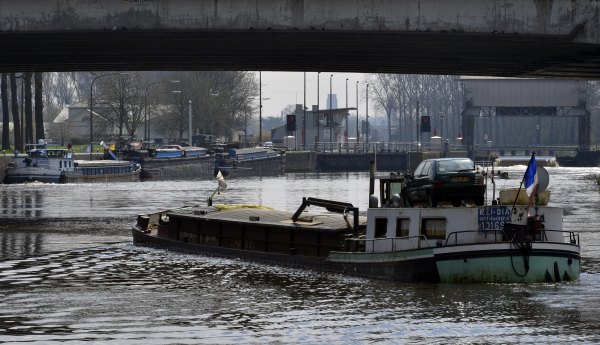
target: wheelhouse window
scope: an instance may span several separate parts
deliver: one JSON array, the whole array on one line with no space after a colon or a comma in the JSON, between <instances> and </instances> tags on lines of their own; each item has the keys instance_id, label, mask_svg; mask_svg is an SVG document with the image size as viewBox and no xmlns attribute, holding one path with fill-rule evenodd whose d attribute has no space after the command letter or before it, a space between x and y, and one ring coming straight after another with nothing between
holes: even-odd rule
<instances>
[{"instance_id":1,"label":"wheelhouse window","mask_svg":"<svg viewBox=\"0 0 600 345\"><path fill-rule=\"evenodd\" d=\"M425 236L429 239L445 239L446 233L446 218L426 218L422 219L421 230L421 235Z\"/></svg>"},{"instance_id":2,"label":"wheelhouse window","mask_svg":"<svg viewBox=\"0 0 600 345\"><path fill-rule=\"evenodd\" d=\"M409 233L410 219L406 218L398 218L396 222L396 233L395 237L408 237Z\"/></svg>"},{"instance_id":3,"label":"wheelhouse window","mask_svg":"<svg viewBox=\"0 0 600 345\"><path fill-rule=\"evenodd\" d=\"M387 218L375 218L375 238L385 238L387 233Z\"/></svg>"}]
</instances>

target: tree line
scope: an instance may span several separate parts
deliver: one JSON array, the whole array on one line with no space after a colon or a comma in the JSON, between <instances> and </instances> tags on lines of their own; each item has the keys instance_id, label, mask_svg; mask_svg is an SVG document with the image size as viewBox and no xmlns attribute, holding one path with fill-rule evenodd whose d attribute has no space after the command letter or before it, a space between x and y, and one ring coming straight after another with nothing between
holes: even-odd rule
<instances>
[{"instance_id":1,"label":"tree line","mask_svg":"<svg viewBox=\"0 0 600 345\"><path fill-rule=\"evenodd\" d=\"M452 138L461 135L461 118L463 88L458 76L441 75L368 74L367 80L372 87L369 97L374 103L375 108L387 118L387 139L391 141L416 141L420 138L417 131L419 119L423 116L430 116L432 134L441 135L443 130L446 138Z\"/></svg>"},{"instance_id":2,"label":"tree line","mask_svg":"<svg viewBox=\"0 0 600 345\"><path fill-rule=\"evenodd\" d=\"M2 104L2 150L8 150L11 148L10 141L10 120L12 114L13 130L13 143L16 150L23 151L25 143L31 143L40 139L44 139L43 108L42 94L43 90L42 81L42 73L37 73L27 72L18 74L14 73L2 73L0 80L0 96ZM20 78L20 84L16 81ZM21 101L19 105L19 97L20 95ZM22 119L19 113L23 114ZM22 108L20 113L19 106ZM34 90L32 93L32 86Z\"/></svg>"},{"instance_id":3,"label":"tree line","mask_svg":"<svg viewBox=\"0 0 600 345\"><path fill-rule=\"evenodd\" d=\"M370 84L369 98L378 112L387 118L387 133L378 139L405 142L418 140L419 119L423 116L430 116L431 135L437 135L454 141L464 135L462 127L462 112L464 108L464 86L459 76L447 75L423 75L369 74L366 81ZM482 117L477 117L475 125L475 143L484 143L488 141L501 145L506 144L546 144L550 145L577 144L579 122L576 117L559 116L551 117L507 117L495 116L492 107L482 109ZM587 81L581 97L586 109L593 112L600 102L600 81ZM591 128L592 142L599 142L599 123L592 117Z\"/></svg>"},{"instance_id":4,"label":"tree line","mask_svg":"<svg viewBox=\"0 0 600 345\"><path fill-rule=\"evenodd\" d=\"M152 131L158 131L176 142L187 138L188 113L191 100L193 132L230 137L233 129L243 129L258 111L258 77L255 72L233 71L201 71L197 72L96 72L40 73L3 73L0 82L0 92L2 103L2 150L8 150L11 145L11 136L15 148L22 152L25 143L31 143L44 138L44 122L52 122L59 112L67 106L79 103L88 108L93 104L94 113L102 117L106 125L114 129L114 135L123 138L138 138L148 119L152 119ZM462 117L464 88L459 76L435 75L369 74L366 81L371 85L369 97L372 106L387 119L386 133L378 140L399 141L419 141L419 118L430 115L431 133L454 139L462 136ZM539 119L531 118L511 122L483 116L476 128L476 136L482 140L489 134L491 141L494 135L510 141L531 139L530 129L539 124ZM544 125L548 128L541 137L541 141L573 142L577 125L572 119L552 118ZM600 82L590 81L586 93L588 109L597 104L600 97ZM61 134L49 128L50 137L57 138ZM95 131L104 130L98 126ZM13 130L8 126L13 122Z\"/></svg>"},{"instance_id":5,"label":"tree line","mask_svg":"<svg viewBox=\"0 0 600 345\"><path fill-rule=\"evenodd\" d=\"M24 73L19 76L13 73L3 75L1 87L3 122L2 131L3 149L10 149L11 140L17 150L22 151L25 144L44 138L44 121L50 124L65 107L78 104L87 110L93 107L94 133L101 133L108 127L114 130L113 136L128 139L139 137L144 128L147 117L152 119L152 131L156 131L175 141L187 139L188 111L191 100L194 133L205 133L224 137L232 136L232 129L241 128L257 111L258 82L256 73L235 71L208 71L204 72L97 72L35 73L35 101L31 95L31 73ZM61 137L61 129L48 129L51 137ZM32 123L31 104L35 104L35 124ZM22 86L17 80L22 77ZM24 109L19 110L21 102ZM31 133L35 127L36 135ZM13 129L8 126L12 121Z\"/></svg>"}]
</instances>

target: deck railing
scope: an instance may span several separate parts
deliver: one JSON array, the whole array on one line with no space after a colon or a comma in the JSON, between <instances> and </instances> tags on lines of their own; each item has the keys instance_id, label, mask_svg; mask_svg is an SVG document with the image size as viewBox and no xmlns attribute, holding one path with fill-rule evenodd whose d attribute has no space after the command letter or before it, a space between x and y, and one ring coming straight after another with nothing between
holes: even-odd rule
<instances>
[{"instance_id":1,"label":"deck railing","mask_svg":"<svg viewBox=\"0 0 600 345\"><path fill-rule=\"evenodd\" d=\"M372 243L371 247L370 252L375 252L376 242L391 242L391 251L397 251L402 243L409 243L408 241L417 239L417 248L427 248L437 246L431 244L429 239L424 235L420 235L416 236L396 237L376 238L372 239L358 238L350 238L346 240L354 243L349 247L354 249L354 251L361 251L360 248L364 248L366 253L367 243ZM426 245L422 245L423 241Z\"/></svg>"},{"instance_id":2,"label":"deck railing","mask_svg":"<svg viewBox=\"0 0 600 345\"><path fill-rule=\"evenodd\" d=\"M445 240L435 239L430 239L424 235L400 237L392 237L368 239L362 238L350 238L346 240L353 243L348 247L354 249L350 251L361 251L362 247L366 253L367 244L371 243L369 252L375 252L377 242L387 242L391 243L391 251L405 250L408 248L400 248L404 244L408 244L410 240L418 239L416 249L444 246L456 246L466 244L459 242L459 237L468 234L475 234L479 236L483 235L485 238L490 237L490 241L481 243L504 243L512 241L503 230L490 230L486 231L472 230L467 230L463 231L458 231L449 233ZM561 233L564 239L563 243L567 243L575 245L579 245L579 235L571 231L553 230L542 230L539 237L531 242L561 243L548 240L548 233ZM474 242L467 242L471 244Z\"/></svg>"},{"instance_id":3,"label":"deck railing","mask_svg":"<svg viewBox=\"0 0 600 345\"><path fill-rule=\"evenodd\" d=\"M539 237L534 238L531 242L567 243L577 245L579 245L579 234L570 231L558 230L544 230L546 229L540 231ZM459 236L465 234L485 234L485 238L489 234L493 234L494 239L491 243L500 242L509 242L514 240L508 236L504 230L486 230L488 231L471 230L463 231L451 232L447 237L444 246L461 245L458 240ZM563 240L562 242L556 242L548 239L548 234L552 233L557 234L562 234ZM454 239L453 243L450 239ZM555 236L551 236L552 239ZM499 240L499 235L501 235Z\"/></svg>"}]
</instances>

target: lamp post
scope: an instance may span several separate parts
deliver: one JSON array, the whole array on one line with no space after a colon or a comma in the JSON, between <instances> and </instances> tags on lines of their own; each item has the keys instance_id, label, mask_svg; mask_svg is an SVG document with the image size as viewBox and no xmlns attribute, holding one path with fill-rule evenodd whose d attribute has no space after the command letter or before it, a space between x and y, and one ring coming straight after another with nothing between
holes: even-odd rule
<instances>
[{"instance_id":1,"label":"lamp post","mask_svg":"<svg viewBox=\"0 0 600 345\"><path fill-rule=\"evenodd\" d=\"M332 128L333 118L332 99L332 82L333 74L331 74L330 77L330 84L329 103L329 129L330 127L329 136L329 141L332 142L333 142L332 137Z\"/></svg>"},{"instance_id":2,"label":"lamp post","mask_svg":"<svg viewBox=\"0 0 600 345\"><path fill-rule=\"evenodd\" d=\"M192 140L192 136L193 132L192 127L192 102L190 99L188 105L189 106L188 125L188 133L189 145L191 146L193 145Z\"/></svg>"},{"instance_id":3,"label":"lamp post","mask_svg":"<svg viewBox=\"0 0 600 345\"><path fill-rule=\"evenodd\" d=\"M349 135L348 128L348 114L346 109L345 134L345 140L347 144L348 142L348 133ZM349 79L347 77L346 80L346 87L345 92L346 90L346 102L345 106L347 110L348 107L348 83Z\"/></svg>"},{"instance_id":4,"label":"lamp post","mask_svg":"<svg viewBox=\"0 0 600 345\"><path fill-rule=\"evenodd\" d=\"M93 160L93 88L94 82L98 79L106 76L115 75L126 75L129 73L122 73L116 72L114 73L108 73L97 76L93 78L90 86L90 160Z\"/></svg>"},{"instance_id":5,"label":"lamp post","mask_svg":"<svg viewBox=\"0 0 600 345\"><path fill-rule=\"evenodd\" d=\"M318 72L317 85L317 114L316 112L317 118L317 141L315 144L315 148L317 148L318 143L320 140L320 123L319 119L320 103L320 76L321 72Z\"/></svg>"},{"instance_id":6,"label":"lamp post","mask_svg":"<svg viewBox=\"0 0 600 345\"><path fill-rule=\"evenodd\" d=\"M302 142L303 150L306 150L305 131L306 133L306 108L307 110L306 103L306 72L304 72L304 82L303 89L304 87L303 102L303 113L302 134L301 132L302 138Z\"/></svg>"},{"instance_id":7,"label":"lamp post","mask_svg":"<svg viewBox=\"0 0 600 345\"><path fill-rule=\"evenodd\" d=\"M356 84L356 142L358 143L360 142L359 135L359 92L359 81L357 81Z\"/></svg>"},{"instance_id":8,"label":"lamp post","mask_svg":"<svg viewBox=\"0 0 600 345\"><path fill-rule=\"evenodd\" d=\"M144 123L145 121L144 130L144 141L150 141L150 137L149 133L150 129L149 125L149 121L147 113L147 97L150 87L154 85L167 82L173 83L178 83L181 81L177 80L160 80L162 81L158 81L148 84L145 89L144 98Z\"/></svg>"},{"instance_id":9,"label":"lamp post","mask_svg":"<svg viewBox=\"0 0 600 345\"><path fill-rule=\"evenodd\" d=\"M262 75L261 77L262 72L260 70L259 73L259 143L262 147Z\"/></svg>"},{"instance_id":10,"label":"lamp post","mask_svg":"<svg viewBox=\"0 0 600 345\"><path fill-rule=\"evenodd\" d=\"M369 141L369 120L368 109L369 111L368 103L369 97L368 93L369 89L369 84L367 84L366 87L366 139L365 141L367 145L367 149L368 149Z\"/></svg>"}]
</instances>

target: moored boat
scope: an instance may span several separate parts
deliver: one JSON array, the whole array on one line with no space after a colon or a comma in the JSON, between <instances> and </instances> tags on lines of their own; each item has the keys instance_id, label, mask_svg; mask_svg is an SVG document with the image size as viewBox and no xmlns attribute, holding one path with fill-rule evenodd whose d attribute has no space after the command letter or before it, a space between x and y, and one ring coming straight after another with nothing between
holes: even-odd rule
<instances>
[{"instance_id":1,"label":"moored boat","mask_svg":"<svg viewBox=\"0 0 600 345\"><path fill-rule=\"evenodd\" d=\"M214 159L207 149L202 147L198 147L174 145L165 145L156 149L146 147L140 142L126 144L120 143L119 153L124 160L128 160L140 164L142 168L141 177L143 179L180 178L198 177L211 178L214 165Z\"/></svg>"},{"instance_id":2,"label":"moored boat","mask_svg":"<svg viewBox=\"0 0 600 345\"><path fill-rule=\"evenodd\" d=\"M57 148L48 148L46 143L42 140L37 144L28 144L27 158L15 157L14 162L9 165L6 171L4 182L8 184L15 183L36 182L53 183L109 181L135 181L139 180L141 169L140 165L128 161L114 160L76 160L73 153L67 149Z\"/></svg>"},{"instance_id":3,"label":"moored boat","mask_svg":"<svg viewBox=\"0 0 600 345\"><path fill-rule=\"evenodd\" d=\"M5 174L4 183L9 184L17 183L34 182L57 183L65 181L66 173L75 170L74 157L72 153L66 149L52 148L48 148L47 144L44 140L40 140L37 144L26 144L27 157L23 157L15 154L14 161L8 164Z\"/></svg>"},{"instance_id":4,"label":"moored boat","mask_svg":"<svg viewBox=\"0 0 600 345\"><path fill-rule=\"evenodd\" d=\"M257 147L255 148L232 148L225 152L216 153L215 158L214 175L216 176L219 170L225 176L233 175L238 177L245 176L256 176L277 175L283 172L284 166L283 155L279 152L269 148Z\"/></svg>"},{"instance_id":5,"label":"moored boat","mask_svg":"<svg viewBox=\"0 0 600 345\"><path fill-rule=\"evenodd\" d=\"M85 160L75 160L74 162L75 170L66 172L66 182L104 182L108 181L117 182L134 182L140 180L141 170L140 165L129 161L115 160L97 160L93 161Z\"/></svg>"}]
</instances>

